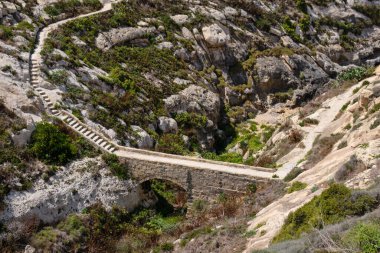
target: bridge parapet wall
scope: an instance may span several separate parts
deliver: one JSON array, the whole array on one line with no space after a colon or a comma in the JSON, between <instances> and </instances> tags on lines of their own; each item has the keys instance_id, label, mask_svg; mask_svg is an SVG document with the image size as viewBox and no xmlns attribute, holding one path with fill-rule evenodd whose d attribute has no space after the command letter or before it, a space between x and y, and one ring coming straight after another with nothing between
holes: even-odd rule
<instances>
[{"instance_id":1,"label":"bridge parapet wall","mask_svg":"<svg viewBox=\"0 0 380 253\"><path fill-rule=\"evenodd\" d=\"M220 193L234 193L241 194L246 192L250 184L266 184L272 181L279 181L276 180L236 174L212 170L202 169L180 165L161 163L157 162L145 161L120 157L120 161L128 168L132 176L139 184L152 179L159 179L171 181L187 191L189 201L196 199L203 199L214 200Z\"/></svg>"}]
</instances>

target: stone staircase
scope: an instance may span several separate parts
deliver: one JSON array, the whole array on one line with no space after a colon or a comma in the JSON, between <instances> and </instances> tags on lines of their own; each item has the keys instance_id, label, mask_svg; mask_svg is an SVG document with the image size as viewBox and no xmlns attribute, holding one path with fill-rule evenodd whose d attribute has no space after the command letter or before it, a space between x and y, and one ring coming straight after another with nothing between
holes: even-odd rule
<instances>
[{"instance_id":1,"label":"stone staircase","mask_svg":"<svg viewBox=\"0 0 380 253\"><path fill-rule=\"evenodd\" d=\"M48 111L52 115L62 120L68 126L101 149L107 152L112 153L117 150L116 146L112 142L112 141L90 128L73 115L65 110L61 110L55 107L52 101L44 90L44 89L39 86L40 82L40 71L39 60L32 57L31 64L31 84L33 88L37 93L41 97L45 107Z\"/></svg>"}]
</instances>

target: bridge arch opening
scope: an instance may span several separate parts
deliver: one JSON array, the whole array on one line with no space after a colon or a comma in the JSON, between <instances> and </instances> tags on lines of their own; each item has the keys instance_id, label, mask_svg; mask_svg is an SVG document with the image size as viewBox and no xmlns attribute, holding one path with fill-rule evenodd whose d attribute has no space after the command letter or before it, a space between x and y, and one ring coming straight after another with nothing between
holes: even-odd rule
<instances>
[{"instance_id":1,"label":"bridge arch opening","mask_svg":"<svg viewBox=\"0 0 380 253\"><path fill-rule=\"evenodd\" d=\"M163 215L171 215L175 213L180 214L185 214L187 210L187 205L188 195L185 188L178 183L171 180L158 178L150 178L143 180L139 183L144 191L147 192L153 193L156 199L155 209Z\"/></svg>"}]
</instances>

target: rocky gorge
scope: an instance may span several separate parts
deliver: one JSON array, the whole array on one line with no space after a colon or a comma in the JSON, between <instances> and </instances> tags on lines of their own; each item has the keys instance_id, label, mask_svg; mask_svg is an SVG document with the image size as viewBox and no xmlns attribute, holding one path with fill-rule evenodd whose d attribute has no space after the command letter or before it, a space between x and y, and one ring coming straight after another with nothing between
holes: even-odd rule
<instances>
[{"instance_id":1,"label":"rocky gorge","mask_svg":"<svg viewBox=\"0 0 380 253\"><path fill-rule=\"evenodd\" d=\"M129 217L114 213L120 221L150 230L151 237L140 240L153 242L145 248L130 248L123 252L142 252L148 249L183 252L240 252L245 241L249 251L268 246L289 214L325 190L330 179L345 184L349 187L365 189L376 183L379 155L378 80L372 76L380 60L379 1L340 0L254 1L148 1L117 1L109 11L72 20L52 30L43 46L41 85L53 100L55 107L66 110L119 145L169 153L278 169L273 176L283 178L298 169L302 172L295 182L303 182L307 187L290 195L278 189L273 189L273 195L263 194L267 199L248 194L249 210L240 197L233 201L222 196L217 202L224 215L219 214L211 207L195 214L195 218L208 217L217 223L205 222L217 237L212 237L209 232L200 232L199 239L186 241L186 232L192 229L189 224L182 225L175 236L166 230L160 242L155 241L157 229L152 232L152 223L139 220L140 212ZM85 229L94 228L86 222L103 212L97 205L112 213L116 206L130 212L159 205L162 195L174 206L182 206L167 195L174 189L152 182L153 192L143 188L124 174L111 158L102 159L86 143L55 120L45 115L43 103L29 84L29 52L33 50L38 29L51 23L99 10L107 1L15 1L0 2L0 71L1 123L0 188L2 202L0 231L4 242L10 239L14 227L28 228L26 220L37 218L33 240L22 238L22 244L33 243L28 249L67 251L84 240L89 230L76 237L60 228L70 214L84 212L79 218ZM40 155L36 133L41 127L38 122L49 120L68 136L72 145L67 147L70 162L57 169L51 159ZM227 218L238 217L242 225L246 223L248 211L257 214L247 230L256 232L247 235L233 230L230 219L221 229L218 218L224 217L232 201L239 209L227 214ZM68 238L69 244L62 246L59 239L50 244L42 240L44 232L52 234L57 238ZM217 249L224 232L230 233L235 242ZM173 247L165 244L177 237L186 244L181 246L177 240ZM143 232L134 233L124 227L122 231L143 237ZM201 245L204 237L211 241L210 246ZM159 218L153 215L146 219L154 223ZM351 174L337 179L335 173ZM354 172L341 172L350 165ZM81 250L91 251L90 243ZM53 230L41 229L52 224ZM295 203L287 204L293 195ZM357 82L368 77L367 83ZM115 237L122 238L121 232Z\"/></svg>"}]
</instances>

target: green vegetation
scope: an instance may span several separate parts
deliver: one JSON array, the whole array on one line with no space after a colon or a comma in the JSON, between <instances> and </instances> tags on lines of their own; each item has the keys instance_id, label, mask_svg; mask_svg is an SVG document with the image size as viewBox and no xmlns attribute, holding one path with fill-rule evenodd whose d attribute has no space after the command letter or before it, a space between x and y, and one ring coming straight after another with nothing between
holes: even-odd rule
<instances>
[{"instance_id":1,"label":"green vegetation","mask_svg":"<svg viewBox=\"0 0 380 253\"><path fill-rule=\"evenodd\" d=\"M305 13L307 12L307 5L305 0L295 0L297 8L301 11Z\"/></svg>"},{"instance_id":2,"label":"green vegetation","mask_svg":"<svg viewBox=\"0 0 380 253\"><path fill-rule=\"evenodd\" d=\"M286 16L283 21L282 26L285 31L293 40L297 42L301 42L302 41L300 36L296 31L296 26L291 20L288 16Z\"/></svg>"},{"instance_id":3,"label":"green vegetation","mask_svg":"<svg viewBox=\"0 0 380 253\"><path fill-rule=\"evenodd\" d=\"M370 113L374 113L380 110L380 103L378 103L374 105L370 111Z\"/></svg>"},{"instance_id":4,"label":"green vegetation","mask_svg":"<svg viewBox=\"0 0 380 253\"><path fill-rule=\"evenodd\" d=\"M82 0L84 1L76 0L62 0L45 7L44 10L49 16L54 17L64 13L69 15L70 16L76 16L81 13L85 13L97 10L101 8L102 6L101 2L98 0Z\"/></svg>"},{"instance_id":5,"label":"green vegetation","mask_svg":"<svg viewBox=\"0 0 380 253\"><path fill-rule=\"evenodd\" d=\"M340 110L340 112L344 112L348 107L350 105L351 101L350 101L346 103L345 103Z\"/></svg>"},{"instance_id":6,"label":"green vegetation","mask_svg":"<svg viewBox=\"0 0 380 253\"><path fill-rule=\"evenodd\" d=\"M102 158L106 164L107 164L111 171L113 175L114 175L120 179L122 180L126 180L130 178L129 172L127 166L123 164L120 163L118 157L114 154L106 154L102 155Z\"/></svg>"},{"instance_id":7,"label":"green vegetation","mask_svg":"<svg viewBox=\"0 0 380 253\"><path fill-rule=\"evenodd\" d=\"M207 117L203 115L201 115L194 113L189 113L185 112L183 113L177 114L175 117L175 119L180 127L189 129L190 128L202 128L206 127L207 123Z\"/></svg>"},{"instance_id":8,"label":"green vegetation","mask_svg":"<svg viewBox=\"0 0 380 253\"><path fill-rule=\"evenodd\" d=\"M294 179L300 174L305 171L298 167L296 167L294 168L285 176L284 181L287 182L288 182Z\"/></svg>"},{"instance_id":9,"label":"green vegetation","mask_svg":"<svg viewBox=\"0 0 380 253\"><path fill-rule=\"evenodd\" d=\"M307 184L302 182L296 181L294 182L293 182L291 186L287 189L287 192L288 194L293 192L302 190L306 188L307 186Z\"/></svg>"},{"instance_id":10,"label":"green vegetation","mask_svg":"<svg viewBox=\"0 0 380 253\"><path fill-rule=\"evenodd\" d=\"M348 216L358 215L362 215L374 209L378 206L378 201L373 197L367 194L353 192L348 188L343 185L337 184L332 184L327 190L323 191L321 195L313 198L311 201L292 213L290 213L279 233L273 240L273 242L277 242L297 238L299 238L302 233L311 231L315 228L320 229L326 225L336 223L341 221Z\"/></svg>"},{"instance_id":11,"label":"green vegetation","mask_svg":"<svg viewBox=\"0 0 380 253\"><path fill-rule=\"evenodd\" d=\"M352 80L359 81L371 75L373 71L370 67L369 69L362 67L354 67L356 68L351 68L339 74L338 79L339 80L345 81Z\"/></svg>"},{"instance_id":12,"label":"green vegetation","mask_svg":"<svg viewBox=\"0 0 380 253\"><path fill-rule=\"evenodd\" d=\"M363 253L375 253L379 252L380 248L380 225L378 221L371 221L369 222L361 222L357 224L351 229L348 232L343 238L344 244L351 248L353 248Z\"/></svg>"},{"instance_id":13,"label":"green vegetation","mask_svg":"<svg viewBox=\"0 0 380 253\"><path fill-rule=\"evenodd\" d=\"M10 39L13 35L13 33L12 28L7 26L1 25L0 26L0 39L2 40L6 40Z\"/></svg>"},{"instance_id":14,"label":"green vegetation","mask_svg":"<svg viewBox=\"0 0 380 253\"><path fill-rule=\"evenodd\" d=\"M298 124L302 127L304 127L306 125L318 125L319 123L320 122L316 119L309 118L305 118Z\"/></svg>"},{"instance_id":15,"label":"green vegetation","mask_svg":"<svg viewBox=\"0 0 380 253\"><path fill-rule=\"evenodd\" d=\"M202 154L202 157L206 159L213 160L221 161L225 162L238 163L243 163L243 159L242 155L235 153L225 153L219 154L219 155L212 152L206 152Z\"/></svg>"},{"instance_id":16,"label":"green vegetation","mask_svg":"<svg viewBox=\"0 0 380 253\"><path fill-rule=\"evenodd\" d=\"M169 133L161 135L156 146L156 150L160 152L168 153L172 154L183 155L187 153L187 150L185 146L185 143L181 135L177 134L174 134Z\"/></svg>"},{"instance_id":17,"label":"green vegetation","mask_svg":"<svg viewBox=\"0 0 380 253\"><path fill-rule=\"evenodd\" d=\"M46 122L37 123L36 128L32 135L31 140L30 149L33 154L38 158L50 164L55 164L60 165L65 164L75 158L78 152L77 148L71 140L69 135L62 133L58 127Z\"/></svg>"}]
</instances>

